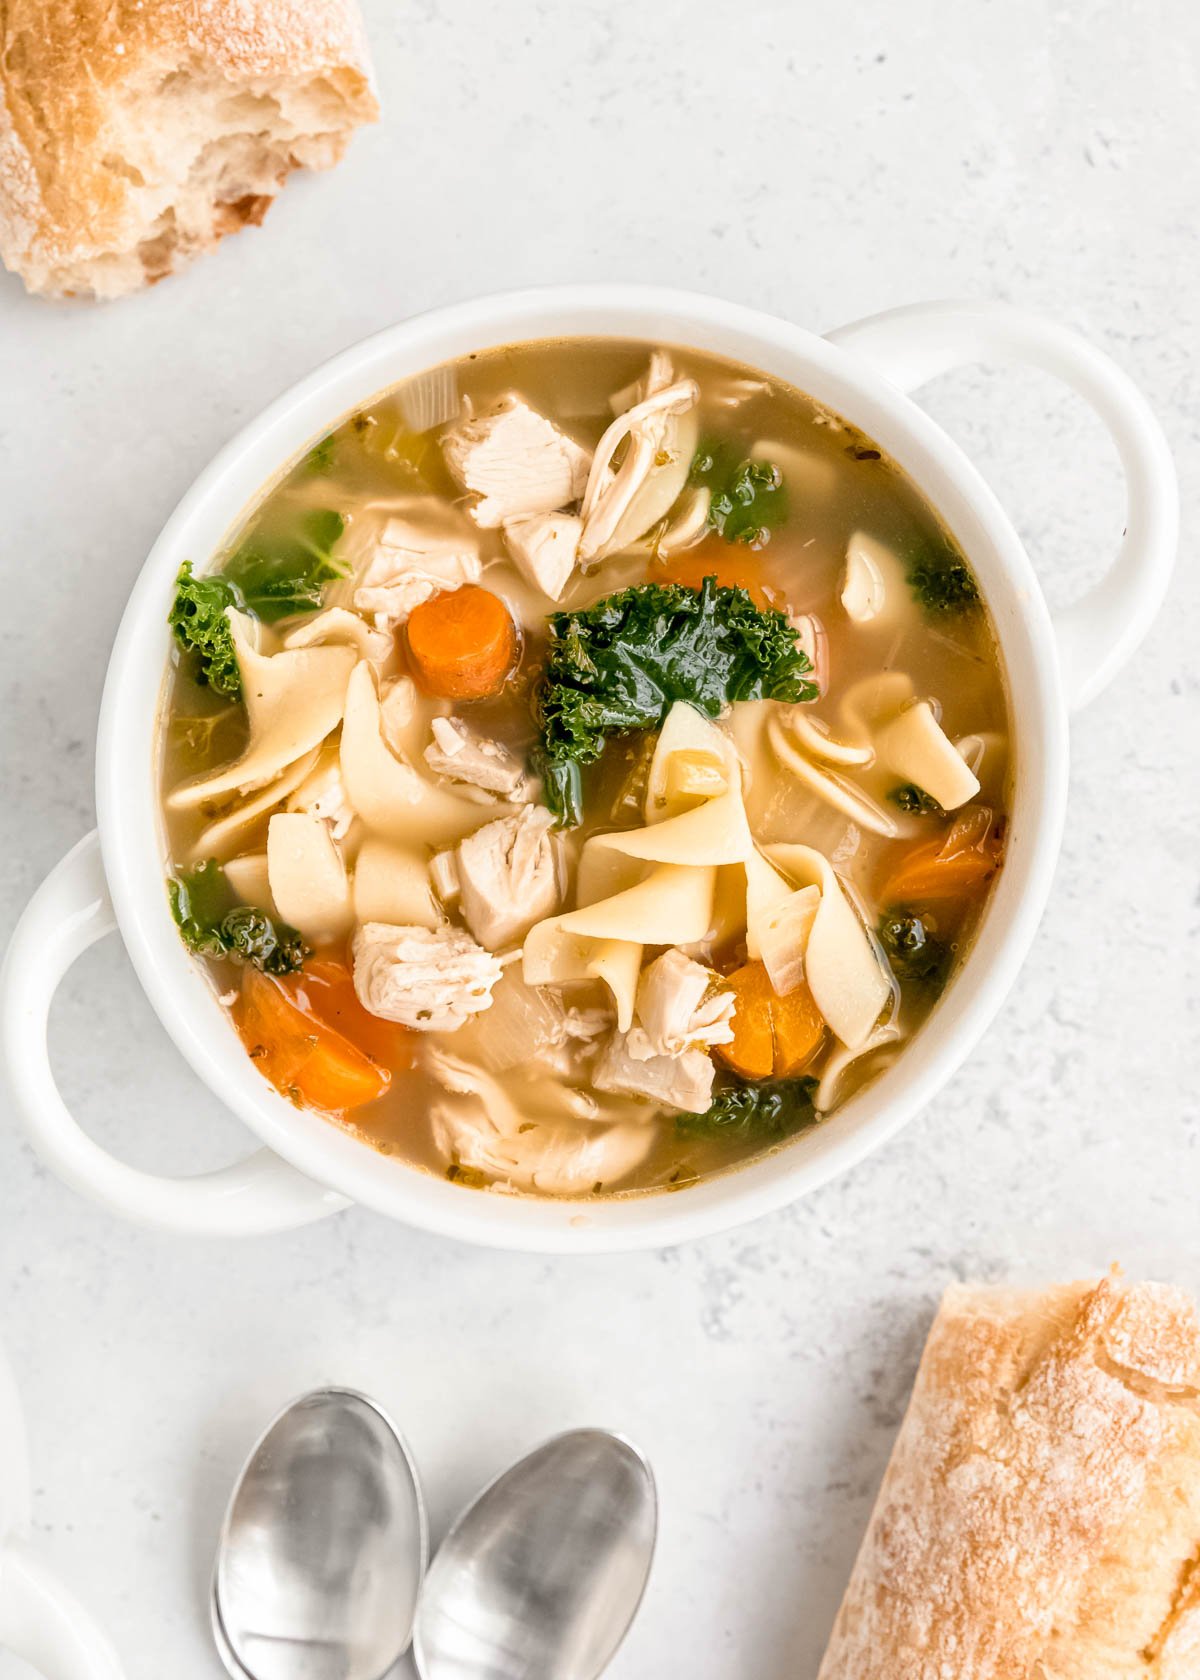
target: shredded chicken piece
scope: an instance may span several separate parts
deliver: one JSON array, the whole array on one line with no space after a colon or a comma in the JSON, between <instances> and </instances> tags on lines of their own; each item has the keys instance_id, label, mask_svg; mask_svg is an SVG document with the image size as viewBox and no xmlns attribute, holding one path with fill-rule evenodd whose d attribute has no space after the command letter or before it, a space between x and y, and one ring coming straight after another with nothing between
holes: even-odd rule
<instances>
[{"instance_id":1,"label":"shredded chicken piece","mask_svg":"<svg viewBox=\"0 0 1200 1680\"><path fill-rule=\"evenodd\" d=\"M598 1041L613 1025L612 1012L603 1008L585 1009L572 1008L564 1010L556 1028L559 1035L543 1046L527 1063L529 1067L553 1077L566 1080L585 1076L586 1063L598 1050Z\"/></svg>"},{"instance_id":2,"label":"shredded chicken piece","mask_svg":"<svg viewBox=\"0 0 1200 1680\"><path fill-rule=\"evenodd\" d=\"M372 1013L420 1031L453 1032L462 1026L469 1017L490 1007L492 990L502 974L501 963L462 930L448 926L435 929L367 922L357 929L352 944L354 984L361 1003Z\"/></svg>"},{"instance_id":3,"label":"shredded chicken piece","mask_svg":"<svg viewBox=\"0 0 1200 1680\"><path fill-rule=\"evenodd\" d=\"M597 447L582 504L583 529L578 554L584 562L602 559L619 545L619 527L634 500L660 462L672 420L694 407L700 394L696 380L683 379L657 389L612 421ZM620 466L614 471L610 463L621 444L627 444Z\"/></svg>"},{"instance_id":4,"label":"shredded chicken piece","mask_svg":"<svg viewBox=\"0 0 1200 1680\"><path fill-rule=\"evenodd\" d=\"M490 822L462 841L457 853L462 913L467 925L482 944L492 951L519 942L534 924L558 911L565 886L557 848L551 834L554 819L544 807L526 804L517 814Z\"/></svg>"},{"instance_id":5,"label":"shredded chicken piece","mask_svg":"<svg viewBox=\"0 0 1200 1680\"><path fill-rule=\"evenodd\" d=\"M556 1082L530 1080L518 1107L500 1080L469 1062L431 1045L424 1063L446 1092L430 1105L430 1120L435 1143L453 1165L484 1173L504 1186L561 1195L579 1194L624 1178L643 1161L653 1146L655 1129L634 1116L607 1125L599 1103L588 1093L566 1090Z\"/></svg>"},{"instance_id":6,"label":"shredded chicken piece","mask_svg":"<svg viewBox=\"0 0 1200 1680\"><path fill-rule=\"evenodd\" d=\"M353 824L356 814L348 799L336 753L320 757L313 769L287 800L286 811L293 813L306 813L326 820L329 824L331 836L335 841L343 839Z\"/></svg>"},{"instance_id":7,"label":"shredded chicken piece","mask_svg":"<svg viewBox=\"0 0 1200 1680\"><path fill-rule=\"evenodd\" d=\"M501 743L491 738L473 735L458 718L435 717L431 723L433 742L424 751L425 762L437 774L509 797L519 796L525 784L521 762Z\"/></svg>"},{"instance_id":8,"label":"shredded chicken piece","mask_svg":"<svg viewBox=\"0 0 1200 1680\"><path fill-rule=\"evenodd\" d=\"M589 1044L610 1028L613 1019L611 1010L599 1007L583 1008L572 1006L565 1009L563 1027L567 1039Z\"/></svg>"},{"instance_id":9,"label":"shredded chicken piece","mask_svg":"<svg viewBox=\"0 0 1200 1680\"><path fill-rule=\"evenodd\" d=\"M733 1041L734 1034L731 1022L736 1001L733 991L717 986L714 973L676 949L670 949L644 970L639 982L635 1010L637 1023L626 1036L626 1052L634 1061L645 1061L655 1057L677 1057L689 1050Z\"/></svg>"},{"instance_id":10,"label":"shredded chicken piece","mask_svg":"<svg viewBox=\"0 0 1200 1680\"><path fill-rule=\"evenodd\" d=\"M627 1035L617 1031L610 1038L593 1070L593 1085L597 1090L648 1098L664 1106L685 1112L704 1113L710 1106L715 1069L710 1056L701 1049L687 1049L676 1055L657 1055L641 1058L631 1054Z\"/></svg>"},{"instance_id":11,"label":"shredded chicken piece","mask_svg":"<svg viewBox=\"0 0 1200 1680\"><path fill-rule=\"evenodd\" d=\"M505 521L503 532L507 545L519 572L528 582L552 600L559 600L575 568L583 526L579 516L558 512L532 514Z\"/></svg>"},{"instance_id":12,"label":"shredded chicken piece","mask_svg":"<svg viewBox=\"0 0 1200 1680\"><path fill-rule=\"evenodd\" d=\"M522 516L556 511L579 499L587 483L590 460L589 453L516 395L509 396L491 413L466 419L442 435L442 447L448 469L462 488L481 497L470 511L478 526L493 529Z\"/></svg>"},{"instance_id":13,"label":"shredded chicken piece","mask_svg":"<svg viewBox=\"0 0 1200 1680\"><path fill-rule=\"evenodd\" d=\"M477 583L483 571L477 546L468 535L422 528L416 521L395 516L386 523L375 553L354 591L354 604L360 611L372 614L377 628L383 631L406 622L412 611L438 593L452 591L468 583Z\"/></svg>"},{"instance_id":14,"label":"shredded chicken piece","mask_svg":"<svg viewBox=\"0 0 1200 1680\"><path fill-rule=\"evenodd\" d=\"M670 385L674 379L674 368L669 354L661 349L653 349L646 374L614 394L609 401L613 415L619 417L654 393Z\"/></svg>"}]
</instances>

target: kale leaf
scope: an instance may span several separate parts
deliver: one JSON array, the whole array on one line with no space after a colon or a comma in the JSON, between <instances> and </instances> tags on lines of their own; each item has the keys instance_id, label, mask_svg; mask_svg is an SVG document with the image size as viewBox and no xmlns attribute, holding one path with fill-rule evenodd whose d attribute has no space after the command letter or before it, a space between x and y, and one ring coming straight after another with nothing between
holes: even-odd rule
<instances>
[{"instance_id":1,"label":"kale leaf","mask_svg":"<svg viewBox=\"0 0 1200 1680\"><path fill-rule=\"evenodd\" d=\"M893 788L887 795L890 802L903 812L908 814L931 815L945 815L944 811L940 804L921 788L910 782Z\"/></svg>"},{"instance_id":2,"label":"kale leaf","mask_svg":"<svg viewBox=\"0 0 1200 1680\"><path fill-rule=\"evenodd\" d=\"M898 978L917 981L928 981L940 979L947 965L950 953L945 943L930 931L922 917L915 914L898 912L885 917L880 924L878 932L890 965Z\"/></svg>"},{"instance_id":3,"label":"kale leaf","mask_svg":"<svg viewBox=\"0 0 1200 1680\"><path fill-rule=\"evenodd\" d=\"M676 1129L679 1134L697 1138L764 1142L792 1135L814 1124L818 1118L813 1104L818 1081L808 1075L789 1080L729 1083L717 1092L709 1109L701 1114L681 1114L676 1117Z\"/></svg>"},{"instance_id":4,"label":"kale leaf","mask_svg":"<svg viewBox=\"0 0 1200 1680\"><path fill-rule=\"evenodd\" d=\"M309 952L298 932L261 909L237 903L220 863L210 859L184 875L167 881L172 914L185 944L197 955L250 964L271 975L283 975L299 970Z\"/></svg>"},{"instance_id":5,"label":"kale leaf","mask_svg":"<svg viewBox=\"0 0 1200 1680\"><path fill-rule=\"evenodd\" d=\"M617 592L585 610L552 614L548 619L550 642L544 671L532 698L539 739L532 759L544 782L544 800L561 822L578 823L582 813L581 767L600 758L609 735L661 726L674 701L687 700L706 716L714 719L729 701L765 698L800 702L817 697L816 685L805 678L811 667L783 613L758 608L744 589L720 586L709 576L699 591L676 584L645 584Z\"/></svg>"},{"instance_id":6,"label":"kale leaf","mask_svg":"<svg viewBox=\"0 0 1200 1680\"><path fill-rule=\"evenodd\" d=\"M301 515L289 533L269 533L260 529L249 536L222 569L221 575L238 589L247 609L267 624L295 614L314 612L321 607L325 588L332 580L345 575L345 568L331 553L346 526L342 514L330 509L309 509Z\"/></svg>"},{"instance_id":7,"label":"kale leaf","mask_svg":"<svg viewBox=\"0 0 1200 1680\"><path fill-rule=\"evenodd\" d=\"M241 607L243 603L237 589L221 576L193 577L191 561L184 561L176 580L176 596L167 620L181 649L196 654L196 679L221 694L236 698L241 692L241 678L226 610L230 606Z\"/></svg>"},{"instance_id":8,"label":"kale leaf","mask_svg":"<svg viewBox=\"0 0 1200 1680\"><path fill-rule=\"evenodd\" d=\"M980 602L977 582L963 559L949 543L944 541L924 545L908 567L907 580L914 597L928 615L932 617L961 613L974 607Z\"/></svg>"},{"instance_id":9,"label":"kale leaf","mask_svg":"<svg viewBox=\"0 0 1200 1680\"><path fill-rule=\"evenodd\" d=\"M727 540L756 548L764 546L773 531L785 522L788 511L788 498L781 471L770 462L753 460L742 456L737 442L703 443L694 457L689 476L692 485L708 488L711 494L709 524Z\"/></svg>"}]
</instances>

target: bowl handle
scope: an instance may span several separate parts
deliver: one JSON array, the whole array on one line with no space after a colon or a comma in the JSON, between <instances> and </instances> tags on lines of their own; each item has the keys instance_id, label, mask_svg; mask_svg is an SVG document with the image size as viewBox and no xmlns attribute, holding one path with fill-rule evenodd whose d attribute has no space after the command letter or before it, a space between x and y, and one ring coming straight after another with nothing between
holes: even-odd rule
<instances>
[{"instance_id":1,"label":"bowl handle","mask_svg":"<svg viewBox=\"0 0 1200 1680\"><path fill-rule=\"evenodd\" d=\"M19 1539L13 1539L0 1549L0 1650L9 1651L29 1663L48 1680L123 1680L124 1669L109 1639L75 1597Z\"/></svg>"},{"instance_id":2,"label":"bowl handle","mask_svg":"<svg viewBox=\"0 0 1200 1680\"><path fill-rule=\"evenodd\" d=\"M14 932L0 977L0 1046L14 1104L42 1161L73 1188L138 1223L174 1231L215 1235L260 1234L298 1227L346 1207L345 1198L311 1180L266 1148L231 1166L194 1177L166 1178L124 1165L95 1144L76 1123L59 1094L48 1059L47 1022L52 999L65 972L83 951L117 927L102 868L98 837L94 830L63 858L32 897Z\"/></svg>"},{"instance_id":3,"label":"bowl handle","mask_svg":"<svg viewBox=\"0 0 1200 1680\"><path fill-rule=\"evenodd\" d=\"M1068 328L997 302L972 303L949 300L902 307L860 320L827 334L831 342L862 357L905 393L962 364L987 361L1027 362L1057 376L1087 400L1109 430L1118 451L1126 478L1127 512L1123 539L1110 569L1082 598L1054 616L1065 696L1072 711L1088 703L1104 689L1140 644L1162 601L1174 563L1178 532L1178 493L1173 462L1163 432L1137 387L1109 357Z\"/></svg>"}]
</instances>

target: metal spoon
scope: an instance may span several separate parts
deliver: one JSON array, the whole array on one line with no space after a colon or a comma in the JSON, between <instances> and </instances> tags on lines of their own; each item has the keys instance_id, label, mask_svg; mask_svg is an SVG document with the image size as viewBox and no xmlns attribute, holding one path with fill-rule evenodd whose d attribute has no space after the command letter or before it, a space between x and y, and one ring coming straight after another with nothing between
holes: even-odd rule
<instances>
[{"instance_id":1,"label":"metal spoon","mask_svg":"<svg viewBox=\"0 0 1200 1680\"><path fill-rule=\"evenodd\" d=\"M652 1472L638 1451L624 1438L599 1429L580 1429L553 1438L493 1481L456 1521L436 1557L421 1592L414 1633L414 1654L422 1680L595 1680L614 1656L638 1608L649 1572L657 1526L657 1503Z\"/></svg>"},{"instance_id":2,"label":"metal spoon","mask_svg":"<svg viewBox=\"0 0 1200 1680\"><path fill-rule=\"evenodd\" d=\"M253 1449L230 1500L220 1537L212 1588L212 1623L218 1651L233 1680L378 1680L409 1646L418 1593L428 1557L426 1513L415 1466L394 1424L371 1400L348 1389L317 1390L290 1404L274 1419Z\"/></svg>"}]
</instances>

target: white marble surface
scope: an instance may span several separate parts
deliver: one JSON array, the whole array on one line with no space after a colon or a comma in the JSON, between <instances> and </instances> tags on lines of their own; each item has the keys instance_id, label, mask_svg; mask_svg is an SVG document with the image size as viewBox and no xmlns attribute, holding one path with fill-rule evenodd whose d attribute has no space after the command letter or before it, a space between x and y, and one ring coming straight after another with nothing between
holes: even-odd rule
<instances>
[{"instance_id":1,"label":"white marble surface","mask_svg":"<svg viewBox=\"0 0 1200 1680\"><path fill-rule=\"evenodd\" d=\"M1195 125L1200 19L1193 2L860 0L855 5L579 0L570 5L371 0L368 8L388 117L335 176L291 185L264 228L144 298L102 309L45 306L0 281L0 473L4 730L0 891L6 927L41 876L92 822L92 738L108 646L127 591L157 527L212 450L267 399L327 354L408 311L482 290L539 280L625 276L706 288L823 327L894 303L940 294L999 295L1069 320L1107 347L1142 383L1171 432L1185 486L1185 546L1170 604L1131 669L1077 722L1066 845L1053 902L1017 992L968 1068L917 1123L848 1178L758 1226L670 1253L572 1263L465 1251L354 1213L290 1237L220 1246L126 1230L40 1171L11 1123L0 1128L0 1319L29 1405L41 1545L108 1621L136 1680L213 1677L203 1595L218 1516L242 1448L281 1399L326 1377L368 1388L400 1416L428 1478L435 1531L496 1468L553 1430L592 1419L629 1430L655 1460L664 1501L661 1546L648 1598L614 1678L811 1680L888 1450L934 1301L949 1279L1063 1279L1110 1263L1200 1286L1196 1215L1197 652L1200 616L1193 550L1200 487ZM1038 376L979 373L936 387L929 404L985 467L1021 526L1057 601L1100 567L1121 520L1113 455L1083 410ZM65 988L52 1033L64 1087L96 1135L134 1161L178 1171L219 1163L240 1145L236 1127L179 1064L112 940L81 963Z\"/></svg>"}]
</instances>

